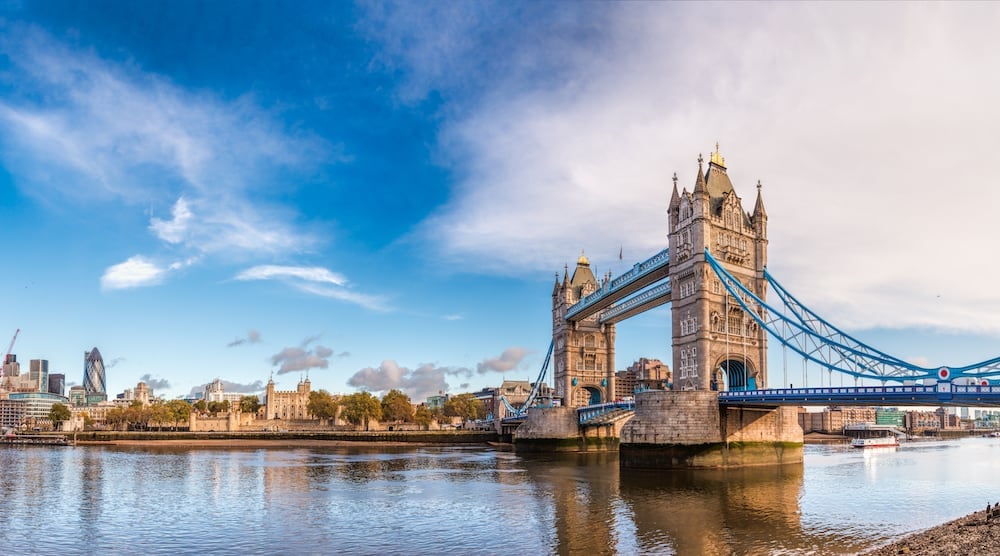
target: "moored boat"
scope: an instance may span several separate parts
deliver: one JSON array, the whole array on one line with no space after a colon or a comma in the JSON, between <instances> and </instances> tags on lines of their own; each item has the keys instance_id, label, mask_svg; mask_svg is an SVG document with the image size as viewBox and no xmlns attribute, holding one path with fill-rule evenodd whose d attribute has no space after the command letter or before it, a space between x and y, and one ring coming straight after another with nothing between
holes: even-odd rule
<instances>
[{"instance_id":1,"label":"moored boat","mask_svg":"<svg viewBox=\"0 0 1000 556\"><path fill-rule=\"evenodd\" d=\"M895 436L877 436L879 437L861 438L855 438L851 440L851 446L857 448L893 447L899 447L899 442Z\"/></svg>"}]
</instances>

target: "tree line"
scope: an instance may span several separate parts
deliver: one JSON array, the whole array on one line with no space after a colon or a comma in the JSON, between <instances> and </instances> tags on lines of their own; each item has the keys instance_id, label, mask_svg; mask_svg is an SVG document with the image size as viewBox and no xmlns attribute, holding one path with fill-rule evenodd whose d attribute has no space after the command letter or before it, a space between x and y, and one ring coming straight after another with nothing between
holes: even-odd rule
<instances>
[{"instance_id":1,"label":"tree line","mask_svg":"<svg viewBox=\"0 0 1000 556\"><path fill-rule=\"evenodd\" d=\"M433 420L442 423L456 416L464 421L482 419L485 415L485 406L471 394L467 393L449 397L442 407L432 409L422 405L414 409L410 397L396 388L388 392L380 399L368 392L361 392L337 397L324 390L310 392L307 409L313 417L323 420L332 420L338 417L355 426L363 425L367 429L371 421L394 423L414 423L426 429ZM192 405L179 399L145 406L136 400L128 408L116 407L108 410L105 415L105 422L110 428L128 430L151 430L154 426L159 430L168 425L174 430L183 423L188 423L192 411L203 413L227 413L233 408L229 400L208 402L200 399ZM51 408L48 416L56 428L71 418L71 412L65 404L55 403ZM238 403L239 411L246 413L256 413L260 406L258 396L243 396Z\"/></svg>"}]
</instances>

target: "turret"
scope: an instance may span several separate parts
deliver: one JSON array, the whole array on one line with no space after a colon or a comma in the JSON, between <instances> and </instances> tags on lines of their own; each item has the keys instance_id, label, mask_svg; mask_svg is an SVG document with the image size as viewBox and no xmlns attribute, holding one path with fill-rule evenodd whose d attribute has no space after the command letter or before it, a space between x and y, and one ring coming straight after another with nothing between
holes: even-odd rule
<instances>
[{"instance_id":1,"label":"turret","mask_svg":"<svg viewBox=\"0 0 1000 556\"><path fill-rule=\"evenodd\" d=\"M764 207L761 190L763 188L759 179L757 185L757 196L754 209L751 218L751 223L759 239L766 239L766 233L767 215Z\"/></svg>"}]
</instances>

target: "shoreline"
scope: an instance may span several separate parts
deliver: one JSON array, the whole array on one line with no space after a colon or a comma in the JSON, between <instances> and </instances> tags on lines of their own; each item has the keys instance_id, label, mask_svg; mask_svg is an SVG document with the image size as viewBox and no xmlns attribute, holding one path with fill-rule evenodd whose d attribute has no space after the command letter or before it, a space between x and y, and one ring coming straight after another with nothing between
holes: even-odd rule
<instances>
[{"instance_id":1,"label":"shoreline","mask_svg":"<svg viewBox=\"0 0 1000 556\"><path fill-rule=\"evenodd\" d=\"M885 556L901 554L946 555L1000 554L1000 510L993 511L990 518L984 509L945 523L913 533L884 545L864 551L860 556Z\"/></svg>"},{"instance_id":2,"label":"shoreline","mask_svg":"<svg viewBox=\"0 0 1000 556\"><path fill-rule=\"evenodd\" d=\"M498 440L497 434L478 431L301 431L228 433L224 432L204 433L176 432L124 432L104 431L65 435L68 440L79 446L185 447L242 448L305 448L359 446L381 446L385 447L487 445Z\"/></svg>"}]
</instances>

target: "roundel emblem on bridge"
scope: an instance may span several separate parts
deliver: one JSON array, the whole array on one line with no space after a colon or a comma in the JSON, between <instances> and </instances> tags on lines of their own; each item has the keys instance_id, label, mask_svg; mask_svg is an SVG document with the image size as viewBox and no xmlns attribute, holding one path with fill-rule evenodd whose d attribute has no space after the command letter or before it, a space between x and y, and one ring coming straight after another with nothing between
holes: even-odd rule
<instances>
[{"instance_id":1,"label":"roundel emblem on bridge","mask_svg":"<svg viewBox=\"0 0 1000 556\"><path fill-rule=\"evenodd\" d=\"M988 386L988 381L984 379L984 380L981 381L981 386Z\"/></svg>"},{"instance_id":2,"label":"roundel emblem on bridge","mask_svg":"<svg viewBox=\"0 0 1000 556\"><path fill-rule=\"evenodd\" d=\"M938 372L938 377L942 380L947 380L950 376L950 370L946 367L941 367Z\"/></svg>"}]
</instances>

